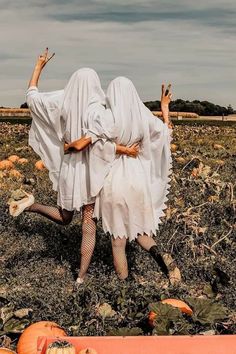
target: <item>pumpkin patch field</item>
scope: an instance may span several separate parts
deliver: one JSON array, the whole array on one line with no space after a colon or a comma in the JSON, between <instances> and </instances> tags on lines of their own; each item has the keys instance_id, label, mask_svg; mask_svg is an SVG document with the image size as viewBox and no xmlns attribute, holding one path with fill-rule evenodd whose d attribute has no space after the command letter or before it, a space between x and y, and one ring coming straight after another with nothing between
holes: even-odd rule
<instances>
[{"instance_id":1,"label":"pumpkin patch field","mask_svg":"<svg viewBox=\"0 0 236 354\"><path fill-rule=\"evenodd\" d=\"M28 145L29 126L25 124L0 123L0 346L15 350L20 335L30 324L40 321L54 321L69 335L80 336L129 335L224 334L236 334L236 131L236 125L208 125L203 123L196 125L188 123L174 125L172 145L173 172L171 176L171 187L164 217L155 238L160 250L171 252L179 265L183 280L179 286L175 287L169 285L168 281L148 253L143 250L135 243L128 244L127 249L130 273L128 279L124 281L118 280L113 268L112 255L109 236L105 235L98 222L96 247L86 281L78 287L74 287L80 261L81 221L79 212L76 213L71 224L66 226L60 226L38 215L26 212L15 218L9 216L9 199L20 190L33 193L37 202L52 205L56 204L56 193L52 191L52 186L46 168L39 158Z\"/></svg>"}]
</instances>

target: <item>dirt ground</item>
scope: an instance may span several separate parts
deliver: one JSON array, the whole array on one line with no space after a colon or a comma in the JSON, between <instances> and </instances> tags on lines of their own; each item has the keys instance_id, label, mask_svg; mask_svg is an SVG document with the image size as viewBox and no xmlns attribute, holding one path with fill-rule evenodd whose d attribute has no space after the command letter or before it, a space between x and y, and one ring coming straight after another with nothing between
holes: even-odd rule
<instances>
[{"instance_id":1,"label":"dirt ground","mask_svg":"<svg viewBox=\"0 0 236 354\"><path fill-rule=\"evenodd\" d=\"M148 305L164 298L177 298L185 301L188 297L213 300L227 308L228 314L225 320L204 324L198 321L190 322L186 333L198 333L211 330L215 333L236 333L236 234L235 230L236 174L236 126L209 126L202 124L196 126L188 124L175 125L172 144L173 170L168 205L165 217L155 238L161 250L172 252L180 267L184 279L179 287L171 287L166 279L150 256L135 243L129 244L127 248L130 273L129 279L125 281L118 281L113 268L111 249L109 236L104 234L98 224L96 248L86 283L75 291L74 284L80 260L81 226L80 216L78 212L69 226L62 227L36 215L24 213L17 218L9 217L7 202L12 192L21 187L27 191L33 192L38 202L54 205L56 200L56 195L52 190L46 171L37 171L33 165L39 158L27 145L28 125L0 123L0 161L14 154L29 160L25 165L15 164L16 169L22 173L22 179L10 177L7 171L0 171L0 307L11 304L16 309L29 308L28 321L52 320L63 326L70 335L106 335L114 332L118 327L136 331L137 334L152 334L147 325ZM111 305L113 312L107 315L100 315L99 306L105 303ZM176 334L181 331L171 329L167 334ZM9 336L14 339L14 333Z\"/></svg>"}]
</instances>

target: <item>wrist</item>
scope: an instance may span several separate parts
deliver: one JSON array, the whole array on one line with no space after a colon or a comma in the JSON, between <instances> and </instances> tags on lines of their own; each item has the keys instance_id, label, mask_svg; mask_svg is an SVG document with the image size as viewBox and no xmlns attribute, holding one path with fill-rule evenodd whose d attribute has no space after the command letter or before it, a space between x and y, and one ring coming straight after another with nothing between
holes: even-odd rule
<instances>
[{"instance_id":1,"label":"wrist","mask_svg":"<svg viewBox=\"0 0 236 354\"><path fill-rule=\"evenodd\" d=\"M35 71L38 70L36 71L41 71L43 67L42 64L37 62L35 65Z\"/></svg>"}]
</instances>

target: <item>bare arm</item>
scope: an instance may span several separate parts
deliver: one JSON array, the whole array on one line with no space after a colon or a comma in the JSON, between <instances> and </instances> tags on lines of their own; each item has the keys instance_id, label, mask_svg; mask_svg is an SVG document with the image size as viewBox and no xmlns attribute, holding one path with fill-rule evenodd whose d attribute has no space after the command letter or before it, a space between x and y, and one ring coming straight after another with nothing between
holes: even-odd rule
<instances>
[{"instance_id":1,"label":"bare arm","mask_svg":"<svg viewBox=\"0 0 236 354\"><path fill-rule=\"evenodd\" d=\"M136 143L131 146L130 147L122 145L116 144L116 153L122 155L126 155L135 158L138 156L139 152L139 143Z\"/></svg>"},{"instance_id":2,"label":"bare arm","mask_svg":"<svg viewBox=\"0 0 236 354\"><path fill-rule=\"evenodd\" d=\"M90 137L83 137L69 144L65 143L64 148L65 154L72 152L77 152L81 151L91 144L92 140ZM121 155L123 154L136 158L139 152L139 145L137 142L130 147L124 146L125 145L116 144L116 153Z\"/></svg>"},{"instance_id":3,"label":"bare arm","mask_svg":"<svg viewBox=\"0 0 236 354\"><path fill-rule=\"evenodd\" d=\"M28 86L28 88L32 86L38 86L38 83L40 75L44 67L47 63L55 54L54 52L51 56L49 56L48 49L47 47L45 51L42 55L41 54L38 58L36 63L30 80Z\"/></svg>"},{"instance_id":4,"label":"bare arm","mask_svg":"<svg viewBox=\"0 0 236 354\"><path fill-rule=\"evenodd\" d=\"M169 105L171 101L172 93L170 92L171 88L171 84L168 85L167 89L165 89L165 85L163 83L162 85L161 103L161 107L163 118L164 123L168 124L168 127L171 128L173 127L172 124L169 119Z\"/></svg>"},{"instance_id":5,"label":"bare arm","mask_svg":"<svg viewBox=\"0 0 236 354\"><path fill-rule=\"evenodd\" d=\"M65 143L64 148L65 153L76 152L82 151L84 149L91 144L92 140L91 137L83 137L69 144Z\"/></svg>"}]
</instances>

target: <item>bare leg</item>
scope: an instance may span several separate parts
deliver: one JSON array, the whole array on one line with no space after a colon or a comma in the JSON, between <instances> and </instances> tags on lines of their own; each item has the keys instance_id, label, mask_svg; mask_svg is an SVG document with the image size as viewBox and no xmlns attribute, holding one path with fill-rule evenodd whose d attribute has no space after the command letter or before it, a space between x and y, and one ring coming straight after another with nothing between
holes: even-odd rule
<instances>
[{"instance_id":1,"label":"bare leg","mask_svg":"<svg viewBox=\"0 0 236 354\"><path fill-rule=\"evenodd\" d=\"M86 274L91 261L91 260L95 246L96 238L96 223L92 217L93 215L94 208L94 204L90 204L85 206L84 205L82 212L82 233L81 254L81 258L79 274L78 283L84 278Z\"/></svg>"},{"instance_id":2,"label":"bare leg","mask_svg":"<svg viewBox=\"0 0 236 354\"><path fill-rule=\"evenodd\" d=\"M128 277L128 266L127 259L125 251L126 243L126 239L125 237L121 238L116 238L116 240L113 236L111 240L112 246L112 248L114 265L116 272L120 280L121 279L122 280Z\"/></svg>"},{"instance_id":3,"label":"bare leg","mask_svg":"<svg viewBox=\"0 0 236 354\"><path fill-rule=\"evenodd\" d=\"M37 203L34 203L29 207L25 209L25 212L29 212L36 213L43 216L52 221L53 221L58 224L63 225L67 225L71 222L73 217L74 211L69 211L65 209L61 209L60 207L49 206Z\"/></svg>"},{"instance_id":4,"label":"bare leg","mask_svg":"<svg viewBox=\"0 0 236 354\"><path fill-rule=\"evenodd\" d=\"M150 236L143 234L145 235L139 235L136 240L141 247L147 251L149 251L151 247L155 245L156 247L157 245L155 241L152 237L148 237Z\"/></svg>"}]
</instances>

